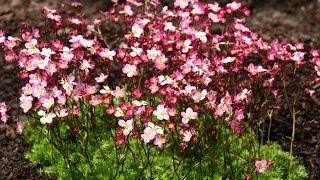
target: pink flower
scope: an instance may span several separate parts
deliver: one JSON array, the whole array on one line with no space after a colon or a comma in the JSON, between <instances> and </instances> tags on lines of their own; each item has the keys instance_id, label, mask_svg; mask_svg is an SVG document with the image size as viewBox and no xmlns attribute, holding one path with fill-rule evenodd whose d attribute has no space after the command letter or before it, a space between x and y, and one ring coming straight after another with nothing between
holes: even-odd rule
<instances>
[{"instance_id":1,"label":"pink flower","mask_svg":"<svg viewBox=\"0 0 320 180\"><path fill-rule=\"evenodd\" d=\"M26 113L30 110L32 106L32 102L33 100L32 96L26 96L22 94L22 96L20 98L20 106L23 110L24 113Z\"/></svg>"},{"instance_id":2,"label":"pink flower","mask_svg":"<svg viewBox=\"0 0 320 180\"><path fill-rule=\"evenodd\" d=\"M159 148L163 148L164 144L168 141L167 140L165 137L158 135L155 136L154 145L155 145L159 147Z\"/></svg>"},{"instance_id":3,"label":"pink flower","mask_svg":"<svg viewBox=\"0 0 320 180\"><path fill-rule=\"evenodd\" d=\"M6 40L5 39L4 44L8 49L12 50L16 45L16 43L14 39L10 39L12 40Z\"/></svg>"},{"instance_id":4,"label":"pink flower","mask_svg":"<svg viewBox=\"0 0 320 180\"><path fill-rule=\"evenodd\" d=\"M102 49L99 53L100 57L103 59L108 59L112 61L114 56L116 55L116 52L112 50L110 50L106 48L102 48Z\"/></svg>"},{"instance_id":5,"label":"pink flower","mask_svg":"<svg viewBox=\"0 0 320 180\"><path fill-rule=\"evenodd\" d=\"M144 143L148 143L155 138L156 134L150 127L146 127L148 128L145 128L143 134L142 133L141 137L144 142Z\"/></svg>"},{"instance_id":6,"label":"pink flower","mask_svg":"<svg viewBox=\"0 0 320 180\"><path fill-rule=\"evenodd\" d=\"M270 170L270 168L272 164L272 162L268 162L268 161L264 159L260 161L255 161L255 171L261 174L265 174L265 173L269 168Z\"/></svg>"},{"instance_id":7,"label":"pink flower","mask_svg":"<svg viewBox=\"0 0 320 180\"><path fill-rule=\"evenodd\" d=\"M97 96L91 96L90 102L89 102L92 106L96 106L102 103L102 101L101 97Z\"/></svg>"},{"instance_id":8,"label":"pink flower","mask_svg":"<svg viewBox=\"0 0 320 180\"><path fill-rule=\"evenodd\" d=\"M149 50L147 50L147 55L150 60L154 60L159 56L161 55L161 51L156 49L157 48L153 47Z\"/></svg>"},{"instance_id":9,"label":"pink flower","mask_svg":"<svg viewBox=\"0 0 320 180\"><path fill-rule=\"evenodd\" d=\"M9 50L4 52L5 59L7 62L11 62L15 61L17 57L14 51Z\"/></svg>"},{"instance_id":10,"label":"pink flower","mask_svg":"<svg viewBox=\"0 0 320 180\"><path fill-rule=\"evenodd\" d=\"M122 72L125 73L128 77L132 77L138 75L137 69L136 65L133 65L127 64L123 67Z\"/></svg>"},{"instance_id":11,"label":"pink flower","mask_svg":"<svg viewBox=\"0 0 320 180\"><path fill-rule=\"evenodd\" d=\"M57 117L61 118L62 117L66 117L68 114L68 110L65 108L59 108L56 112Z\"/></svg>"},{"instance_id":12,"label":"pink flower","mask_svg":"<svg viewBox=\"0 0 320 180\"><path fill-rule=\"evenodd\" d=\"M101 72L100 76L96 77L95 79L97 83L101 83L105 81L108 77L108 75L106 75L102 73Z\"/></svg>"},{"instance_id":13,"label":"pink flower","mask_svg":"<svg viewBox=\"0 0 320 180\"><path fill-rule=\"evenodd\" d=\"M0 114L5 114L7 112L7 108L6 103L2 102L0 104Z\"/></svg>"},{"instance_id":14,"label":"pink flower","mask_svg":"<svg viewBox=\"0 0 320 180\"><path fill-rule=\"evenodd\" d=\"M192 108L188 107L186 111L187 112L181 112L182 119L182 123L185 124L187 124L190 120L195 119L197 119L198 115L196 111L195 113Z\"/></svg>"},{"instance_id":15,"label":"pink flower","mask_svg":"<svg viewBox=\"0 0 320 180\"><path fill-rule=\"evenodd\" d=\"M23 122L19 121L17 121L17 130L19 134L22 134L24 127L24 126Z\"/></svg>"},{"instance_id":16,"label":"pink flower","mask_svg":"<svg viewBox=\"0 0 320 180\"><path fill-rule=\"evenodd\" d=\"M192 132L189 130L181 130L181 132L180 132L183 136L183 140L181 141L185 142L189 142L190 141L192 136Z\"/></svg>"},{"instance_id":17,"label":"pink flower","mask_svg":"<svg viewBox=\"0 0 320 180\"><path fill-rule=\"evenodd\" d=\"M125 96L125 89L124 88L120 88L118 85L114 91L112 91L112 95L116 98L121 98Z\"/></svg>"},{"instance_id":18,"label":"pink flower","mask_svg":"<svg viewBox=\"0 0 320 180\"><path fill-rule=\"evenodd\" d=\"M123 131L123 135L125 136L128 136L129 134L133 129L133 119L128 120L126 121L121 119L121 120L118 121L118 125L121 127L122 127Z\"/></svg>"}]
</instances>

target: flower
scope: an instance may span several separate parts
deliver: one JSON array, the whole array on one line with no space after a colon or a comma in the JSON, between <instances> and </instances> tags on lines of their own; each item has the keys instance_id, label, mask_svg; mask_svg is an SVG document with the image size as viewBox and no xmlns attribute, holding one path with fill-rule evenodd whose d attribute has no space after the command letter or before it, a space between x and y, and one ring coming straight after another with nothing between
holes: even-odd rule
<instances>
[{"instance_id":1,"label":"flower","mask_svg":"<svg viewBox=\"0 0 320 180\"><path fill-rule=\"evenodd\" d=\"M161 104L157 106L157 110L153 111L153 115L154 115L158 118L156 119L163 120L169 120L169 116L167 110L168 109L163 106L165 105L161 105Z\"/></svg>"},{"instance_id":2,"label":"flower","mask_svg":"<svg viewBox=\"0 0 320 180\"><path fill-rule=\"evenodd\" d=\"M195 37L199 39L201 39L199 40L203 43L206 43L207 41L206 32L198 31L196 32L195 33Z\"/></svg>"},{"instance_id":3,"label":"flower","mask_svg":"<svg viewBox=\"0 0 320 180\"><path fill-rule=\"evenodd\" d=\"M255 161L255 171L261 174L265 174L267 170L271 167L272 163L273 162L268 162L268 161L264 159L260 161Z\"/></svg>"},{"instance_id":4,"label":"flower","mask_svg":"<svg viewBox=\"0 0 320 180\"><path fill-rule=\"evenodd\" d=\"M183 140L181 141L185 142L189 142L190 141L192 136L192 132L189 130L187 130L183 131L183 129L181 133L183 136Z\"/></svg>"},{"instance_id":5,"label":"flower","mask_svg":"<svg viewBox=\"0 0 320 180\"><path fill-rule=\"evenodd\" d=\"M182 122L183 124L187 124L190 120L195 119L199 116L198 115L196 111L195 113L192 108L188 107L186 111L187 112L181 112L181 114L183 118L182 117Z\"/></svg>"},{"instance_id":6,"label":"flower","mask_svg":"<svg viewBox=\"0 0 320 180\"><path fill-rule=\"evenodd\" d=\"M24 126L23 122L19 121L17 121L17 130L19 134L22 134L24 127Z\"/></svg>"},{"instance_id":7,"label":"flower","mask_svg":"<svg viewBox=\"0 0 320 180\"><path fill-rule=\"evenodd\" d=\"M148 127L150 127L153 132L157 134L161 135L165 132L163 130L160 126L153 124L155 123L149 122L148 123Z\"/></svg>"},{"instance_id":8,"label":"flower","mask_svg":"<svg viewBox=\"0 0 320 180\"><path fill-rule=\"evenodd\" d=\"M148 143L155 138L156 134L150 127L146 127L148 128L145 128L143 134L142 133L141 137L144 142L144 143Z\"/></svg>"},{"instance_id":9,"label":"flower","mask_svg":"<svg viewBox=\"0 0 320 180\"><path fill-rule=\"evenodd\" d=\"M143 33L143 29L140 25L136 24L135 23L132 27L132 33L134 37L139 38L140 38L141 34Z\"/></svg>"},{"instance_id":10,"label":"flower","mask_svg":"<svg viewBox=\"0 0 320 180\"><path fill-rule=\"evenodd\" d=\"M121 119L118 121L118 125L122 127L123 131L123 135L126 136L130 135L129 134L133 129L133 119L128 120L126 121Z\"/></svg>"},{"instance_id":11,"label":"flower","mask_svg":"<svg viewBox=\"0 0 320 180\"><path fill-rule=\"evenodd\" d=\"M49 123L48 124L52 123L54 117L55 119L56 115L56 114L52 112L51 112L47 114L45 111L41 110L37 113L40 117L41 115L40 122L43 124Z\"/></svg>"},{"instance_id":12,"label":"flower","mask_svg":"<svg viewBox=\"0 0 320 180\"><path fill-rule=\"evenodd\" d=\"M185 53L189 52L189 48L190 49L194 48L191 46L191 41L192 40L189 39L185 40L182 46L182 52Z\"/></svg>"},{"instance_id":13,"label":"flower","mask_svg":"<svg viewBox=\"0 0 320 180\"><path fill-rule=\"evenodd\" d=\"M128 77L132 77L138 75L137 69L136 65L133 65L127 64L123 67L122 72L125 73Z\"/></svg>"},{"instance_id":14,"label":"flower","mask_svg":"<svg viewBox=\"0 0 320 180\"><path fill-rule=\"evenodd\" d=\"M167 140L165 137L158 135L155 136L154 145L155 145L159 147L159 148L163 148L164 144L168 141Z\"/></svg>"}]
</instances>

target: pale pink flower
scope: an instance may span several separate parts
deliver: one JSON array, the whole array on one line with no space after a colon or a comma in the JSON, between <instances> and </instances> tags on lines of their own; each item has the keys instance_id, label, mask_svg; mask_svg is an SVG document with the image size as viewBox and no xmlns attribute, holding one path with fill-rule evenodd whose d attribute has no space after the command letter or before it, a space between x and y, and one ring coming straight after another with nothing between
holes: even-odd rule
<instances>
[{"instance_id":1,"label":"pale pink flower","mask_svg":"<svg viewBox=\"0 0 320 180\"><path fill-rule=\"evenodd\" d=\"M86 71L93 68L93 67L88 60L84 59L84 61L83 59L79 68L82 70L85 70Z\"/></svg>"},{"instance_id":2,"label":"pale pink flower","mask_svg":"<svg viewBox=\"0 0 320 180\"><path fill-rule=\"evenodd\" d=\"M102 73L101 72L100 76L96 77L95 80L97 83L101 83L105 81L108 77L109 76L104 74Z\"/></svg>"},{"instance_id":3,"label":"pale pink flower","mask_svg":"<svg viewBox=\"0 0 320 180\"><path fill-rule=\"evenodd\" d=\"M239 10L237 9L241 8L242 4L240 3L238 3L234 1L235 2L229 3L226 5L226 8L231 10L232 11Z\"/></svg>"},{"instance_id":4,"label":"pale pink flower","mask_svg":"<svg viewBox=\"0 0 320 180\"><path fill-rule=\"evenodd\" d=\"M123 134L124 136L128 136L129 134L133 129L133 119L131 119L126 121L121 119L121 120L118 121L118 125L122 127L123 131Z\"/></svg>"},{"instance_id":5,"label":"pale pink flower","mask_svg":"<svg viewBox=\"0 0 320 180\"><path fill-rule=\"evenodd\" d=\"M136 65L125 64L122 70L122 72L126 74L128 77L132 77L138 75L137 69Z\"/></svg>"},{"instance_id":6,"label":"pale pink flower","mask_svg":"<svg viewBox=\"0 0 320 180\"><path fill-rule=\"evenodd\" d=\"M185 9L189 4L189 0L175 0L174 5L176 7L180 7L181 9Z\"/></svg>"},{"instance_id":7,"label":"pale pink flower","mask_svg":"<svg viewBox=\"0 0 320 180\"><path fill-rule=\"evenodd\" d=\"M144 142L144 143L148 143L155 138L156 134L150 127L146 127L144 130L143 135L142 133L141 137Z\"/></svg>"},{"instance_id":8,"label":"pale pink flower","mask_svg":"<svg viewBox=\"0 0 320 180\"><path fill-rule=\"evenodd\" d=\"M102 94L112 94L113 91L111 90L109 86L105 86L104 84L103 89L102 88L99 92Z\"/></svg>"},{"instance_id":9,"label":"pale pink flower","mask_svg":"<svg viewBox=\"0 0 320 180\"><path fill-rule=\"evenodd\" d=\"M0 114L1 118L0 119L5 125L9 117L7 114Z\"/></svg>"},{"instance_id":10,"label":"pale pink flower","mask_svg":"<svg viewBox=\"0 0 320 180\"><path fill-rule=\"evenodd\" d=\"M50 57L52 55L56 53L49 48L42 48L41 53L40 54L46 57Z\"/></svg>"},{"instance_id":11,"label":"pale pink flower","mask_svg":"<svg viewBox=\"0 0 320 180\"><path fill-rule=\"evenodd\" d=\"M149 50L148 48L147 53L147 55L149 59L154 60L159 56L161 55L161 51L156 49L157 48L153 47Z\"/></svg>"},{"instance_id":12,"label":"pale pink flower","mask_svg":"<svg viewBox=\"0 0 320 180\"><path fill-rule=\"evenodd\" d=\"M89 102L92 106L96 106L102 103L102 101L101 97L97 96L91 96L90 102Z\"/></svg>"},{"instance_id":13,"label":"pale pink flower","mask_svg":"<svg viewBox=\"0 0 320 180\"><path fill-rule=\"evenodd\" d=\"M169 116L167 111L167 107L166 109L165 106L161 104L160 103L157 107L157 109L153 111L153 115L157 117L157 119L162 120L169 120Z\"/></svg>"},{"instance_id":14,"label":"pale pink flower","mask_svg":"<svg viewBox=\"0 0 320 180\"><path fill-rule=\"evenodd\" d=\"M20 98L19 97L20 101L20 106L23 110L24 113L27 113L32 107L32 103L33 99L32 96L26 96L22 94Z\"/></svg>"},{"instance_id":15,"label":"pale pink flower","mask_svg":"<svg viewBox=\"0 0 320 180\"><path fill-rule=\"evenodd\" d=\"M49 62L49 58L43 58L45 59L38 58L34 60L36 61L35 62L38 68L44 70L48 64Z\"/></svg>"},{"instance_id":16,"label":"pale pink flower","mask_svg":"<svg viewBox=\"0 0 320 180\"><path fill-rule=\"evenodd\" d=\"M70 62L74 56L74 54L68 51L64 51L63 53L60 53L60 56L61 60L65 61ZM63 47L66 48L68 47Z\"/></svg>"},{"instance_id":17,"label":"pale pink flower","mask_svg":"<svg viewBox=\"0 0 320 180\"><path fill-rule=\"evenodd\" d=\"M123 117L124 115L124 114L123 110L119 107L117 107L114 115L116 116L114 117Z\"/></svg>"},{"instance_id":18,"label":"pale pink flower","mask_svg":"<svg viewBox=\"0 0 320 180\"><path fill-rule=\"evenodd\" d=\"M182 46L182 52L185 53L189 52L189 50L193 48L191 45L191 41L192 40L188 39L186 40L185 40Z\"/></svg>"},{"instance_id":19,"label":"pale pink flower","mask_svg":"<svg viewBox=\"0 0 320 180\"><path fill-rule=\"evenodd\" d=\"M221 63L225 63L224 64L233 62L237 59L234 57L228 57L230 56L226 57L227 58L222 59Z\"/></svg>"},{"instance_id":20,"label":"pale pink flower","mask_svg":"<svg viewBox=\"0 0 320 180\"><path fill-rule=\"evenodd\" d=\"M158 70L163 70L168 66L165 64L168 60L168 57L167 59L163 53L162 55L155 59L154 64L155 68L160 69Z\"/></svg>"},{"instance_id":21,"label":"pale pink flower","mask_svg":"<svg viewBox=\"0 0 320 180\"><path fill-rule=\"evenodd\" d=\"M181 141L185 142L189 142L191 140L192 136L192 132L189 130L183 130L185 131L181 130L183 131L181 132L183 136L183 140Z\"/></svg>"},{"instance_id":22,"label":"pale pink flower","mask_svg":"<svg viewBox=\"0 0 320 180\"><path fill-rule=\"evenodd\" d=\"M7 112L7 108L6 103L2 102L0 104L0 114L5 114Z\"/></svg>"},{"instance_id":23,"label":"pale pink flower","mask_svg":"<svg viewBox=\"0 0 320 180\"><path fill-rule=\"evenodd\" d=\"M68 114L68 109L64 108L61 108L57 111L56 112L57 117L62 118L62 117L66 117Z\"/></svg>"},{"instance_id":24,"label":"pale pink flower","mask_svg":"<svg viewBox=\"0 0 320 180\"><path fill-rule=\"evenodd\" d=\"M152 131L155 131L153 132L160 135L164 134L164 133L163 129L159 126L154 124L155 123L149 122L148 123L148 127L150 127Z\"/></svg>"},{"instance_id":25,"label":"pale pink flower","mask_svg":"<svg viewBox=\"0 0 320 180\"><path fill-rule=\"evenodd\" d=\"M40 53L40 51L37 47L37 39L32 39L32 40L26 43L25 46L28 50L27 50L29 54L36 54Z\"/></svg>"},{"instance_id":26,"label":"pale pink flower","mask_svg":"<svg viewBox=\"0 0 320 180\"><path fill-rule=\"evenodd\" d=\"M116 98L123 98L125 95L125 89L124 88L120 88L118 85L115 90L112 91L112 95Z\"/></svg>"},{"instance_id":27,"label":"pale pink flower","mask_svg":"<svg viewBox=\"0 0 320 180\"><path fill-rule=\"evenodd\" d=\"M182 119L182 123L185 124L187 124L190 120L195 119L199 118L198 117L198 116L197 112L194 112L192 108L188 107L186 111L187 112L181 112Z\"/></svg>"},{"instance_id":28,"label":"pale pink flower","mask_svg":"<svg viewBox=\"0 0 320 180\"><path fill-rule=\"evenodd\" d=\"M49 110L54 103L54 98L52 97L44 97L46 98L41 98L40 100L42 107L43 107L47 110Z\"/></svg>"},{"instance_id":29,"label":"pale pink flower","mask_svg":"<svg viewBox=\"0 0 320 180\"><path fill-rule=\"evenodd\" d=\"M214 12L219 12L217 11L221 10L221 7L218 6L220 5L216 2L213 3L215 4L208 4L209 9Z\"/></svg>"},{"instance_id":30,"label":"pale pink flower","mask_svg":"<svg viewBox=\"0 0 320 180\"><path fill-rule=\"evenodd\" d=\"M106 49L108 48L103 48L99 53L100 57L104 59L106 58L112 61L114 56L116 55L116 52L112 50Z\"/></svg>"},{"instance_id":31,"label":"pale pink flower","mask_svg":"<svg viewBox=\"0 0 320 180\"><path fill-rule=\"evenodd\" d=\"M68 18L68 21L73 24L78 25L82 24L83 22L77 18L70 17L72 18Z\"/></svg>"},{"instance_id":32,"label":"pale pink flower","mask_svg":"<svg viewBox=\"0 0 320 180\"><path fill-rule=\"evenodd\" d=\"M22 134L24 127L24 125L22 121L17 121L17 132L20 134Z\"/></svg>"},{"instance_id":33,"label":"pale pink flower","mask_svg":"<svg viewBox=\"0 0 320 180\"><path fill-rule=\"evenodd\" d=\"M220 19L218 15L210 12L208 15L208 16L212 21L212 22L216 23L220 22L221 19Z\"/></svg>"},{"instance_id":34,"label":"pale pink flower","mask_svg":"<svg viewBox=\"0 0 320 180\"><path fill-rule=\"evenodd\" d=\"M134 37L139 38L141 37L141 34L143 34L143 30L144 31L142 27L138 24L134 24L132 27L132 33Z\"/></svg>"},{"instance_id":35,"label":"pale pink flower","mask_svg":"<svg viewBox=\"0 0 320 180\"><path fill-rule=\"evenodd\" d=\"M132 12L131 6L127 5L125 5L123 10L119 12L119 13L131 16L133 15L133 10Z\"/></svg>"}]
</instances>

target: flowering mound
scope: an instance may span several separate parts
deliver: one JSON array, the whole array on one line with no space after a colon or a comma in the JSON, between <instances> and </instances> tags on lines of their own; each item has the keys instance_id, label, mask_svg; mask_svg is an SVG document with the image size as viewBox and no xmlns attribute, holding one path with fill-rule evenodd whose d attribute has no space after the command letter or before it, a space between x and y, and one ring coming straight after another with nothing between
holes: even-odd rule
<instances>
[{"instance_id":1,"label":"flowering mound","mask_svg":"<svg viewBox=\"0 0 320 180\"><path fill-rule=\"evenodd\" d=\"M27 122L26 137L33 147L27 158L47 166L47 172L52 172L63 178L126 178L189 178L208 177L242 179L265 174L272 170L276 159L260 160L256 136L259 132L259 125L268 112L276 108L276 101L285 91L287 84L286 74L292 73L291 68L298 70L309 64L314 64L316 72L305 82L306 88L320 81L315 78L320 68L319 54L317 50L305 50L303 44L282 44L275 40L271 43L265 41L243 24L250 12L239 3L233 2L223 7L216 3L211 4L199 2L195 0L176 0L172 7L163 6L156 0L149 1L145 4L137 1L129 0L124 4L116 5L89 24L84 21L80 12L65 18L55 10L43 8L47 26L43 33L40 29L23 30L18 37L8 36L1 30L0 40L6 61L17 65L21 70L19 74L22 83L20 103L23 113L29 113L31 118ZM114 26L117 24L125 33L120 43L111 46L102 31L107 25ZM289 155L285 154L291 168L300 173L289 170L292 174L273 173L273 177L306 177L304 169L295 165ZM0 106L1 120L5 122L8 116L3 102ZM64 6L77 10L81 3L71 3ZM288 169L286 161L274 165ZM20 131L24 125L19 120ZM274 148L272 152L278 152L280 148ZM51 151L44 152L45 148ZM310 57L307 62L306 55Z\"/></svg>"}]
</instances>

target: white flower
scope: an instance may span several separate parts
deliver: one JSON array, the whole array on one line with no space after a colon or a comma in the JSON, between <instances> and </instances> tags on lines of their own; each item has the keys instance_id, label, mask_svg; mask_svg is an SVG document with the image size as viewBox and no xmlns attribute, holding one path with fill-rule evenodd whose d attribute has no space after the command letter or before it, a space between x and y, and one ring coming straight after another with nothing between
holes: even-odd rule
<instances>
[{"instance_id":1,"label":"white flower","mask_svg":"<svg viewBox=\"0 0 320 180\"><path fill-rule=\"evenodd\" d=\"M154 124L155 123L149 122L148 121L148 125L154 133L162 135L164 133L163 129L159 126Z\"/></svg>"},{"instance_id":2,"label":"white flower","mask_svg":"<svg viewBox=\"0 0 320 180\"><path fill-rule=\"evenodd\" d=\"M202 43L206 43L207 41L206 33L204 32L198 31L196 32L195 33L195 37L201 40Z\"/></svg>"},{"instance_id":3,"label":"white flower","mask_svg":"<svg viewBox=\"0 0 320 180\"><path fill-rule=\"evenodd\" d=\"M192 40L188 39L184 41L182 48L183 48L182 51L184 53L186 53L190 51L188 50L193 48L193 47L189 45L191 45L191 41Z\"/></svg>"},{"instance_id":4,"label":"white flower","mask_svg":"<svg viewBox=\"0 0 320 180\"><path fill-rule=\"evenodd\" d=\"M39 116L43 116L40 118L40 121L42 124L51 123L56 116L56 114L52 112L48 113L48 114L42 110L41 109L38 113Z\"/></svg>"},{"instance_id":5,"label":"white flower","mask_svg":"<svg viewBox=\"0 0 320 180\"><path fill-rule=\"evenodd\" d=\"M165 105L161 105L161 104L157 106L157 110L153 111L153 115L154 115L160 120L169 120L169 116L167 110L168 109L163 106Z\"/></svg>"},{"instance_id":6,"label":"white flower","mask_svg":"<svg viewBox=\"0 0 320 180\"><path fill-rule=\"evenodd\" d=\"M139 24L134 24L132 27L132 32L134 37L139 38L140 38L140 37L143 32L143 28L138 25Z\"/></svg>"},{"instance_id":7,"label":"white flower","mask_svg":"<svg viewBox=\"0 0 320 180\"><path fill-rule=\"evenodd\" d=\"M131 53L130 51L130 56L133 57L140 56L143 50L142 49L142 48L131 47L132 51Z\"/></svg>"},{"instance_id":8,"label":"white flower","mask_svg":"<svg viewBox=\"0 0 320 180\"><path fill-rule=\"evenodd\" d=\"M126 136L130 135L129 134L133 129L133 119L128 120L126 121L121 119L121 120L118 121L118 125L122 127L123 129L123 134Z\"/></svg>"}]
</instances>

